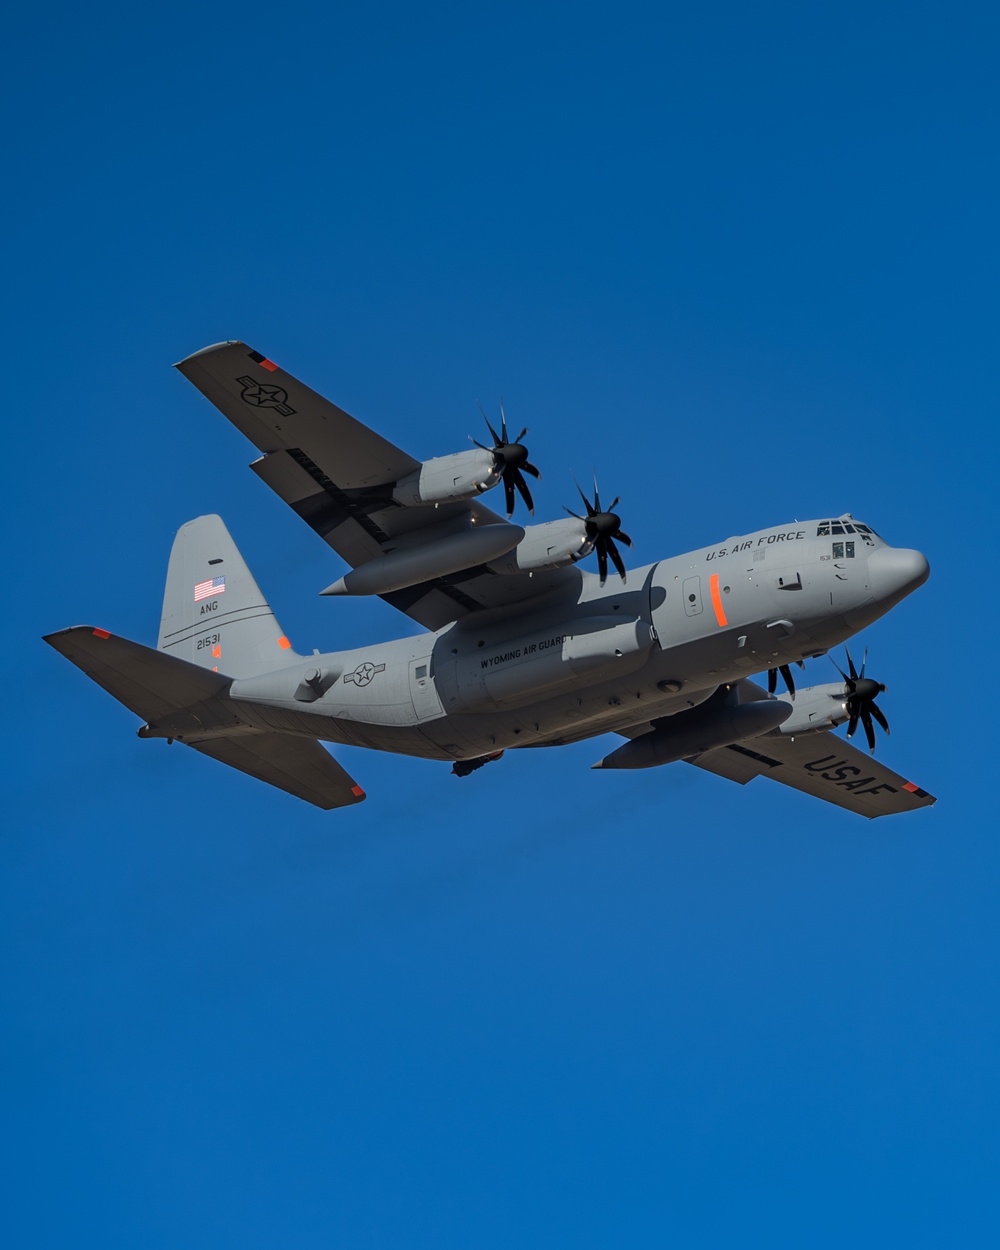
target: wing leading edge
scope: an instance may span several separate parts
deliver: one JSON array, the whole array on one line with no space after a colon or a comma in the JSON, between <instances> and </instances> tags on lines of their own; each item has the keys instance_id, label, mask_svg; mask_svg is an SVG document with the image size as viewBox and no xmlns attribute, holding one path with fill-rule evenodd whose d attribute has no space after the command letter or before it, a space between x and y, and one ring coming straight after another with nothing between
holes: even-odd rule
<instances>
[{"instance_id":1,"label":"wing leading edge","mask_svg":"<svg viewBox=\"0 0 1000 1250\"><path fill-rule=\"evenodd\" d=\"M184 359L176 366L264 455L250 467L354 569L401 545L416 545L476 526L499 524L503 519L476 500L430 506L403 506L391 498L394 484L421 466L419 462L244 343L233 341L210 346ZM573 569L559 569L518 577L498 575L480 566L381 596L427 629L436 629L471 612L511 605L573 584Z\"/></svg>"}]
</instances>

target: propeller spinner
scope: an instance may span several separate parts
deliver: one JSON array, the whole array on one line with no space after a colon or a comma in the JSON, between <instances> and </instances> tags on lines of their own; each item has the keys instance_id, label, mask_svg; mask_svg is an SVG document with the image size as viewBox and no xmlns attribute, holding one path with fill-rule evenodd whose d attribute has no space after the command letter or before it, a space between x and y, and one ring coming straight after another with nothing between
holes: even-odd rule
<instances>
[{"instance_id":1,"label":"propeller spinner","mask_svg":"<svg viewBox=\"0 0 1000 1250\"><path fill-rule=\"evenodd\" d=\"M607 510L602 509L595 475L593 503L589 500L577 482L577 488L585 507L587 516L583 517L567 508L568 514L584 522L588 539L592 542L597 554L601 586L607 581L609 556L622 581L626 582L626 569L615 543L616 538L630 548L634 545L630 538L621 528L621 519L613 510L621 498L616 496Z\"/></svg>"},{"instance_id":2,"label":"propeller spinner","mask_svg":"<svg viewBox=\"0 0 1000 1250\"><path fill-rule=\"evenodd\" d=\"M475 445L493 454L495 465L503 481L508 519L513 513L516 501L515 490L520 494L530 513L534 515L533 499L523 475L526 472L537 479L541 476L539 470L528 461L528 451L521 441L528 432L525 426L515 440L509 441L504 410L501 402L501 429L499 435L490 422L484 410L480 408L495 446L488 448L477 440L472 440Z\"/></svg>"},{"instance_id":3,"label":"propeller spinner","mask_svg":"<svg viewBox=\"0 0 1000 1250\"><path fill-rule=\"evenodd\" d=\"M849 671L849 676L834 663L847 688L846 706L850 716L847 734L848 739L854 735L859 721L863 725L870 753L875 754L875 735L872 720L876 721L887 735L890 731L887 720L875 702L876 696L886 690L885 685L864 676L867 658L867 647L864 653L860 673L856 669L848 649L845 647Z\"/></svg>"}]
</instances>

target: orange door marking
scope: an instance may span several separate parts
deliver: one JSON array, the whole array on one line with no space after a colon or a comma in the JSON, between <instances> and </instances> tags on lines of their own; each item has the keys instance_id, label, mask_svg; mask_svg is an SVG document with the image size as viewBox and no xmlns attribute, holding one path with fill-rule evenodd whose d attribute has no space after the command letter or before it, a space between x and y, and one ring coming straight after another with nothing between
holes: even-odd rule
<instances>
[{"instance_id":1,"label":"orange door marking","mask_svg":"<svg viewBox=\"0 0 1000 1250\"><path fill-rule=\"evenodd\" d=\"M718 624L724 627L728 624L723 607L719 586L719 574L712 574L710 577L710 592L712 604Z\"/></svg>"}]
</instances>

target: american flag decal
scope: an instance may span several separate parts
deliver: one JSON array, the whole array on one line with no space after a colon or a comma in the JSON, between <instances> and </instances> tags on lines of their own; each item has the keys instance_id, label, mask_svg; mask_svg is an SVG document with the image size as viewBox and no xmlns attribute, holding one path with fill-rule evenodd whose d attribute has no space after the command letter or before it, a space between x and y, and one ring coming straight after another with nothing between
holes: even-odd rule
<instances>
[{"instance_id":1,"label":"american flag decal","mask_svg":"<svg viewBox=\"0 0 1000 1250\"><path fill-rule=\"evenodd\" d=\"M219 576L209 580L196 584L194 588L194 602L198 602L225 592L225 576Z\"/></svg>"}]
</instances>

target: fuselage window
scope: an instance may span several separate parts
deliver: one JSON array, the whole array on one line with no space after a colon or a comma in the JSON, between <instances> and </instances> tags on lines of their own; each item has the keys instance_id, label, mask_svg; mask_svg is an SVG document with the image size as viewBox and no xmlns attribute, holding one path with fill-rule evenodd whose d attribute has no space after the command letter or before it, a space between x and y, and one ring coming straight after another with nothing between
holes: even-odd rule
<instances>
[{"instance_id":1,"label":"fuselage window","mask_svg":"<svg viewBox=\"0 0 1000 1250\"><path fill-rule=\"evenodd\" d=\"M825 522L818 525L817 532L817 536L830 536L830 522Z\"/></svg>"},{"instance_id":2,"label":"fuselage window","mask_svg":"<svg viewBox=\"0 0 1000 1250\"><path fill-rule=\"evenodd\" d=\"M832 558L836 560L855 557L855 544L852 540L847 542L834 542L832 545Z\"/></svg>"},{"instance_id":3,"label":"fuselage window","mask_svg":"<svg viewBox=\"0 0 1000 1250\"><path fill-rule=\"evenodd\" d=\"M852 540L845 543L846 555L847 558L854 558L855 554L855 544Z\"/></svg>"}]
</instances>

